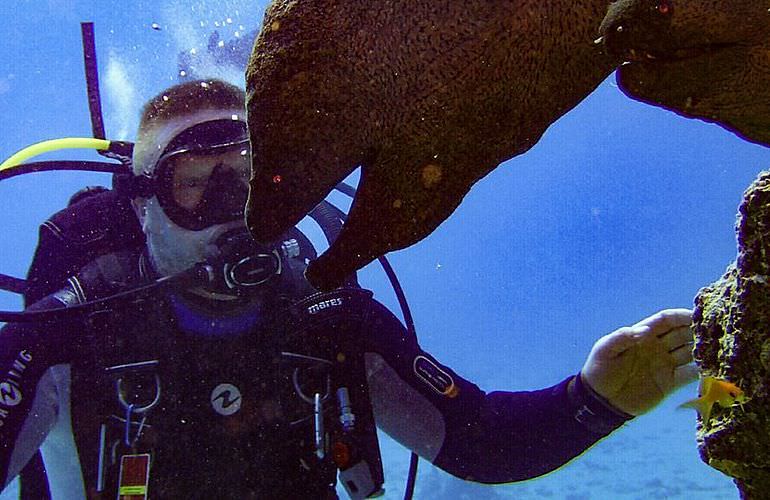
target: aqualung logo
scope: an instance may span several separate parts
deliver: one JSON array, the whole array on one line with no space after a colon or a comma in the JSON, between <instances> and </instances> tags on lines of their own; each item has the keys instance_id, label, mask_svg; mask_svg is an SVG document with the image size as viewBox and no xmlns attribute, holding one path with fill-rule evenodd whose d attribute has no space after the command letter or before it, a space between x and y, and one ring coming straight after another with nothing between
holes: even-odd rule
<instances>
[{"instance_id":1,"label":"aqualung logo","mask_svg":"<svg viewBox=\"0 0 770 500\"><path fill-rule=\"evenodd\" d=\"M325 309L342 305L342 298L333 298L326 300L322 301L309 306L307 310L309 314L315 314Z\"/></svg>"},{"instance_id":2,"label":"aqualung logo","mask_svg":"<svg viewBox=\"0 0 770 500\"><path fill-rule=\"evenodd\" d=\"M231 384L223 383L215 387L211 394L210 400L211 404L215 411L221 415L228 416L238 412L241 406L241 394L238 388Z\"/></svg>"},{"instance_id":3,"label":"aqualung logo","mask_svg":"<svg viewBox=\"0 0 770 500\"><path fill-rule=\"evenodd\" d=\"M9 415L9 411L3 407L10 408L18 405L23 399L23 395L21 389L21 383L23 374L32 358L32 355L26 350L22 350L17 355L10 370L8 372L5 379L0 382L0 427L4 424L5 419Z\"/></svg>"}]
</instances>

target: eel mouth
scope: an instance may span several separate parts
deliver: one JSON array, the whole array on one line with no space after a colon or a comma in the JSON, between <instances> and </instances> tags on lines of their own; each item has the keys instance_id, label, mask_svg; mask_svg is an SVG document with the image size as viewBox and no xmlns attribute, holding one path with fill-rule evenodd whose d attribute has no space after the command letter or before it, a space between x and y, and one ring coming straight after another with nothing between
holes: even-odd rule
<instances>
[{"instance_id":1,"label":"eel mouth","mask_svg":"<svg viewBox=\"0 0 770 500\"><path fill-rule=\"evenodd\" d=\"M654 62L677 62L704 57L709 57L737 45L733 43L716 43L679 48L669 51L660 51L649 49L643 49L629 48L623 51L622 55L625 63Z\"/></svg>"}]
</instances>

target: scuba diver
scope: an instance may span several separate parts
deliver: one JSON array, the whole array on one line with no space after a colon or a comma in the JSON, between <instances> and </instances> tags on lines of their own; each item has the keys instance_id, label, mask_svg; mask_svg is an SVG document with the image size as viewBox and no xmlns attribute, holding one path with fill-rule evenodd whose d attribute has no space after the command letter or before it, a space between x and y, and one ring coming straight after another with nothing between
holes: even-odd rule
<instances>
[{"instance_id":1,"label":"scuba diver","mask_svg":"<svg viewBox=\"0 0 770 500\"><path fill-rule=\"evenodd\" d=\"M690 310L669 309L599 339L579 373L544 389L530 392L485 392L427 354L399 320L351 277L346 287L320 294L304 280L304 269L316 252L300 230L292 230L270 246L261 247L248 236L243 217L250 165L243 90L215 79L178 83L145 104L133 153L133 174L116 187L130 203L144 237L123 237L123 247L99 256L71 276L62 289L38 299L27 311L64 311L174 276L174 286L160 286L88 309L88 313L40 316L40 320L7 324L0 335L0 483L4 488L29 462L59 419L67 419L73 436L70 448L61 443L57 453L81 472L82 482L65 493L75 498L336 498L337 477L351 498L364 498L381 494L384 482L375 425L428 461L459 478L488 484L530 479L559 468L635 416L647 412L678 387L696 378L691 355Z\"/></svg>"}]
</instances>

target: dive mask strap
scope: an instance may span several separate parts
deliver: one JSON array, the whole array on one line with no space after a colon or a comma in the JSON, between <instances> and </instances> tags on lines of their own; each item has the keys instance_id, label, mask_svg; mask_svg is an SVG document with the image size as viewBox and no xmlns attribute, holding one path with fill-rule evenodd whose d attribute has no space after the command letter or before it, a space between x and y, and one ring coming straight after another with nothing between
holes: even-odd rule
<instances>
[{"instance_id":1,"label":"dive mask strap","mask_svg":"<svg viewBox=\"0 0 770 500\"><path fill-rule=\"evenodd\" d=\"M156 192L157 181L154 178L144 173L138 176L131 173L116 174L113 181L114 189L119 193L131 199L139 197L144 198L151 198Z\"/></svg>"}]
</instances>

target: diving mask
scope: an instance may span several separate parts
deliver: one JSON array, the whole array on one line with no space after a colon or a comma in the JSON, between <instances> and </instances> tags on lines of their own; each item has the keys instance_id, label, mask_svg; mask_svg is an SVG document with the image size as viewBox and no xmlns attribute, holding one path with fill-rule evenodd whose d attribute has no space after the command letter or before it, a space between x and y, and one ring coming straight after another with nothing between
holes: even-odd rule
<instances>
[{"instance_id":1,"label":"diving mask","mask_svg":"<svg viewBox=\"0 0 770 500\"><path fill-rule=\"evenodd\" d=\"M171 221L180 227L188 230L197 231L219 224L242 219L248 193L248 181L250 173L250 151L245 122L236 120L220 119L201 123L184 130L171 140L150 172L145 172L140 176L134 178L138 185L137 195L145 197L156 196L161 207Z\"/></svg>"}]
</instances>

